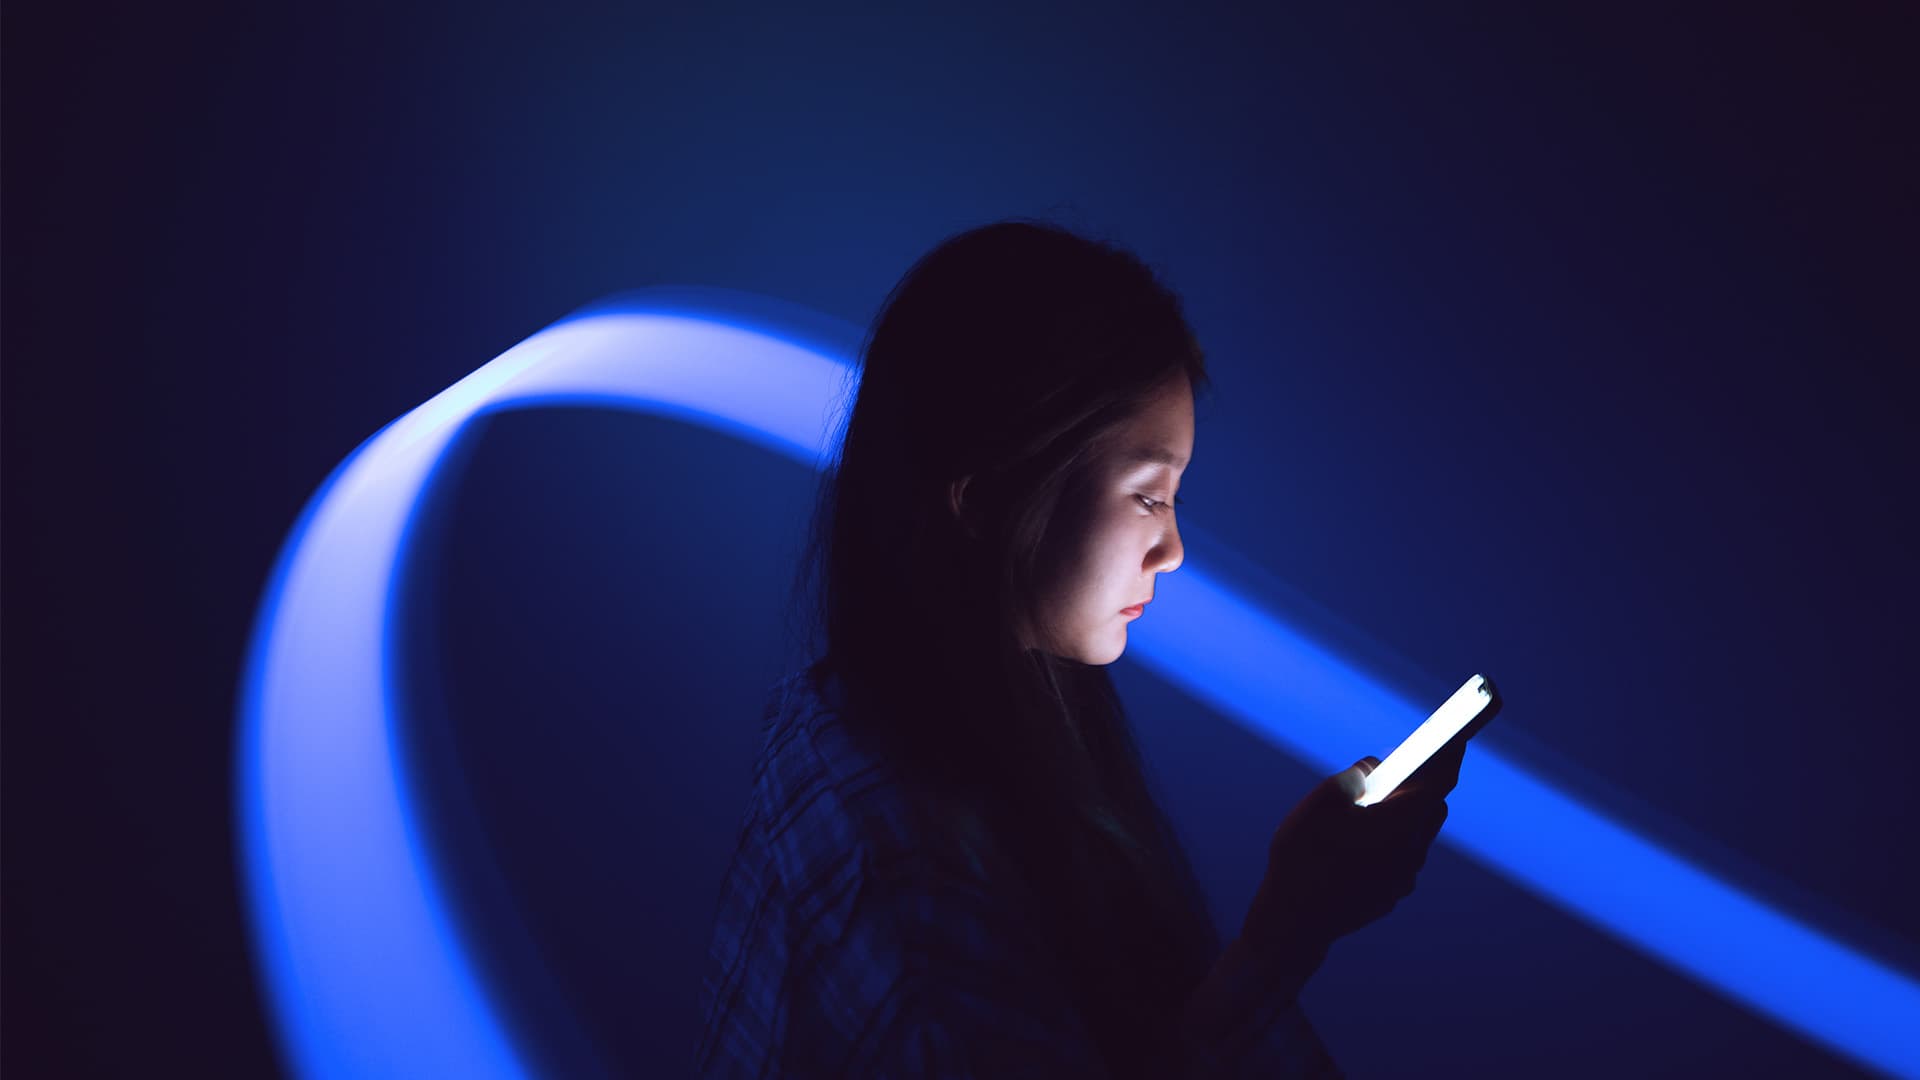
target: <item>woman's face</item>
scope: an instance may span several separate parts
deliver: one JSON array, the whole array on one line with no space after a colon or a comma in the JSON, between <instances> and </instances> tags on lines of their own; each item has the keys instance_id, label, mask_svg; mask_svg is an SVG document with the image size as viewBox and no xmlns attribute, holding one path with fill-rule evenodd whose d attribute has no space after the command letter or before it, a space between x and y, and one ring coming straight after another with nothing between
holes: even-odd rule
<instances>
[{"instance_id":1,"label":"woman's face","mask_svg":"<svg viewBox=\"0 0 1920 1080\"><path fill-rule=\"evenodd\" d=\"M1032 630L1023 634L1029 647L1040 647L1060 657L1094 665L1110 664L1124 652L1129 624L1140 615L1122 611L1155 596L1157 575L1177 569L1184 557L1172 502L1194 451L1194 405L1190 382L1183 372L1168 381L1140 412L1116 430L1091 465L1090 482L1063 506L1048 539L1041 595L1037 598L1038 640Z\"/></svg>"}]
</instances>

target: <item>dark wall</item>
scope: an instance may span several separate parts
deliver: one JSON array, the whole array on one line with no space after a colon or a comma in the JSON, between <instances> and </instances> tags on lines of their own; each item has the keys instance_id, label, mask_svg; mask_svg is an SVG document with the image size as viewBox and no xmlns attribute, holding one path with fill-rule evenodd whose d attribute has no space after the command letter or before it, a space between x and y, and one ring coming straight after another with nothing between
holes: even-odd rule
<instances>
[{"instance_id":1,"label":"dark wall","mask_svg":"<svg viewBox=\"0 0 1920 1080\"><path fill-rule=\"evenodd\" d=\"M574 307L618 290L658 283L719 285L780 297L861 324L912 259L948 233L1008 214L1051 214L1134 246L1185 296L1222 392L1202 406L1182 518L1440 678L1493 673L1509 701L1502 719L1570 784L1590 784L1872 953L1910 965L1920 930L1912 788L1873 778L1915 756L1914 273L1913 20L1893 5L1742 6L1736 14L1430 10L989 12L841 17L670 6L124 9L15 3L4 12L4 683L5 1066L24 1075L273 1074L274 1046L250 961L229 820L235 690L244 638L278 544L327 471L377 428ZM560 790L590 744L602 771L553 812L605 827L574 842L568 877L521 887L589 1027L628 1065L683 1033L666 965L646 988L628 959L697 939L744 791L761 691L783 666L779 604L811 478L802 469L681 424L613 413L507 414L479 430L414 627L446 677L442 735L502 860L513 865L515 798ZM1355 1076L1453 1073L1847 1075L1850 1065L1572 919L1442 846L1401 911L1340 945L1308 993L1309 1011ZM1315 775L1122 660L1116 670L1218 907L1237 917L1259 872L1267 834ZM1410 954L1390 988L1362 983L1368 965ZM593 969L588 927L617 959Z\"/></svg>"}]
</instances>

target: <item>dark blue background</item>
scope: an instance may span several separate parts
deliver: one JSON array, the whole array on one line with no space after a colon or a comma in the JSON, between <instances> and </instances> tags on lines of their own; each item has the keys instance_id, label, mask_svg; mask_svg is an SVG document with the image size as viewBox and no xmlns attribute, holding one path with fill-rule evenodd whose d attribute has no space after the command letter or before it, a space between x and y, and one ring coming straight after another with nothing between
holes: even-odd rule
<instances>
[{"instance_id":1,"label":"dark blue background","mask_svg":"<svg viewBox=\"0 0 1920 1080\"><path fill-rule=\"evenodd\" d=\"M1050 214L1132 245L1185 296L1221 391L1202 405L1182 519L1431 675L1436 699L1474 669L1496 676L1509 704L1487 739L1819 925L1917 973L1916 802L1897 765L1915 759L1914 381L1916 200L1910 18L1865 5L1546 13L1525 8L1049 12L1036 4L942 16L627 7L118 10L9 4L4 20L5 1064L82 1075L273 1073L272 1034L249 957L229 821L234 696L245 633L285 530L332 466L379 427L572 308L621 289L658 283L718 285L781 297L860 325L911 260L948 233L1008 214ZM534 944L578 1033L618 1067L685 1051L705 926L745 794L763 690L786 666L782 600L813 478L797 465L675 421L553 410L499 416L471 433L408 612L425 739L440 749L441 831L498 927L495 962L519 972ZM1353 1075L1850 1075L1853 1068L1441 848L1394 916L1339 944L1305 1000ZM1114 671L1223 921L1245 910L1270 831L1315 774L1121 660Z\"/></svg>"}]
</instances>

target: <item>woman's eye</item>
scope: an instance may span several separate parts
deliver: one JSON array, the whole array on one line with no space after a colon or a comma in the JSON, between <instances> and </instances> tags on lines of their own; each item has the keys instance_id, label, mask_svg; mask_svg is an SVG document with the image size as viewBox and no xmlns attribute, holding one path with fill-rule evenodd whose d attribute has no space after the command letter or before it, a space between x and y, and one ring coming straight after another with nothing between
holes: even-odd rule
<instances>
[{"instance_id":1,"label":"woman's eye","mask_svg":"<svg viewBox=\"0 0 1920 1080\"><path fill-rule=\"evenodd\" d=\"M1135 496L1150 510L1155 510L1162 506L1167 505L1167 503L1141 495ZM1171 502L1176 506L1184 504L1184 499L1177 496Z\"/></svg>"}]
</instances>

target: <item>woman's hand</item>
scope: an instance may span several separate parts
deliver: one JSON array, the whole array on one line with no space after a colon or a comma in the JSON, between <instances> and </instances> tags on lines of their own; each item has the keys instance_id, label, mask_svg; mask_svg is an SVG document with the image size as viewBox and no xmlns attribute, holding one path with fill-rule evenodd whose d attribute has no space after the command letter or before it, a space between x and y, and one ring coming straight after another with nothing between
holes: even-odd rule
<instances>
[{"instance_id":1,"label":"woman's hand","mask_svg":"<svg viewBox=\"0 0 1920 1080\"><path fill-rule=\"evenodd\" d=\"M1448 813L1445 798L1455 785L1467 740L1460 738L1434 755L1387 799L1368 807L1355 806L1364 778L1379 762L1371 756L1321 782L1282 820L1270 843L1268 867L1240 933L1241 945L1253 954L1285 962L1286 958L1323 954L1330 943L1384 916L1414 889L1415 879Z\"/></svg>"}]
</instances>

